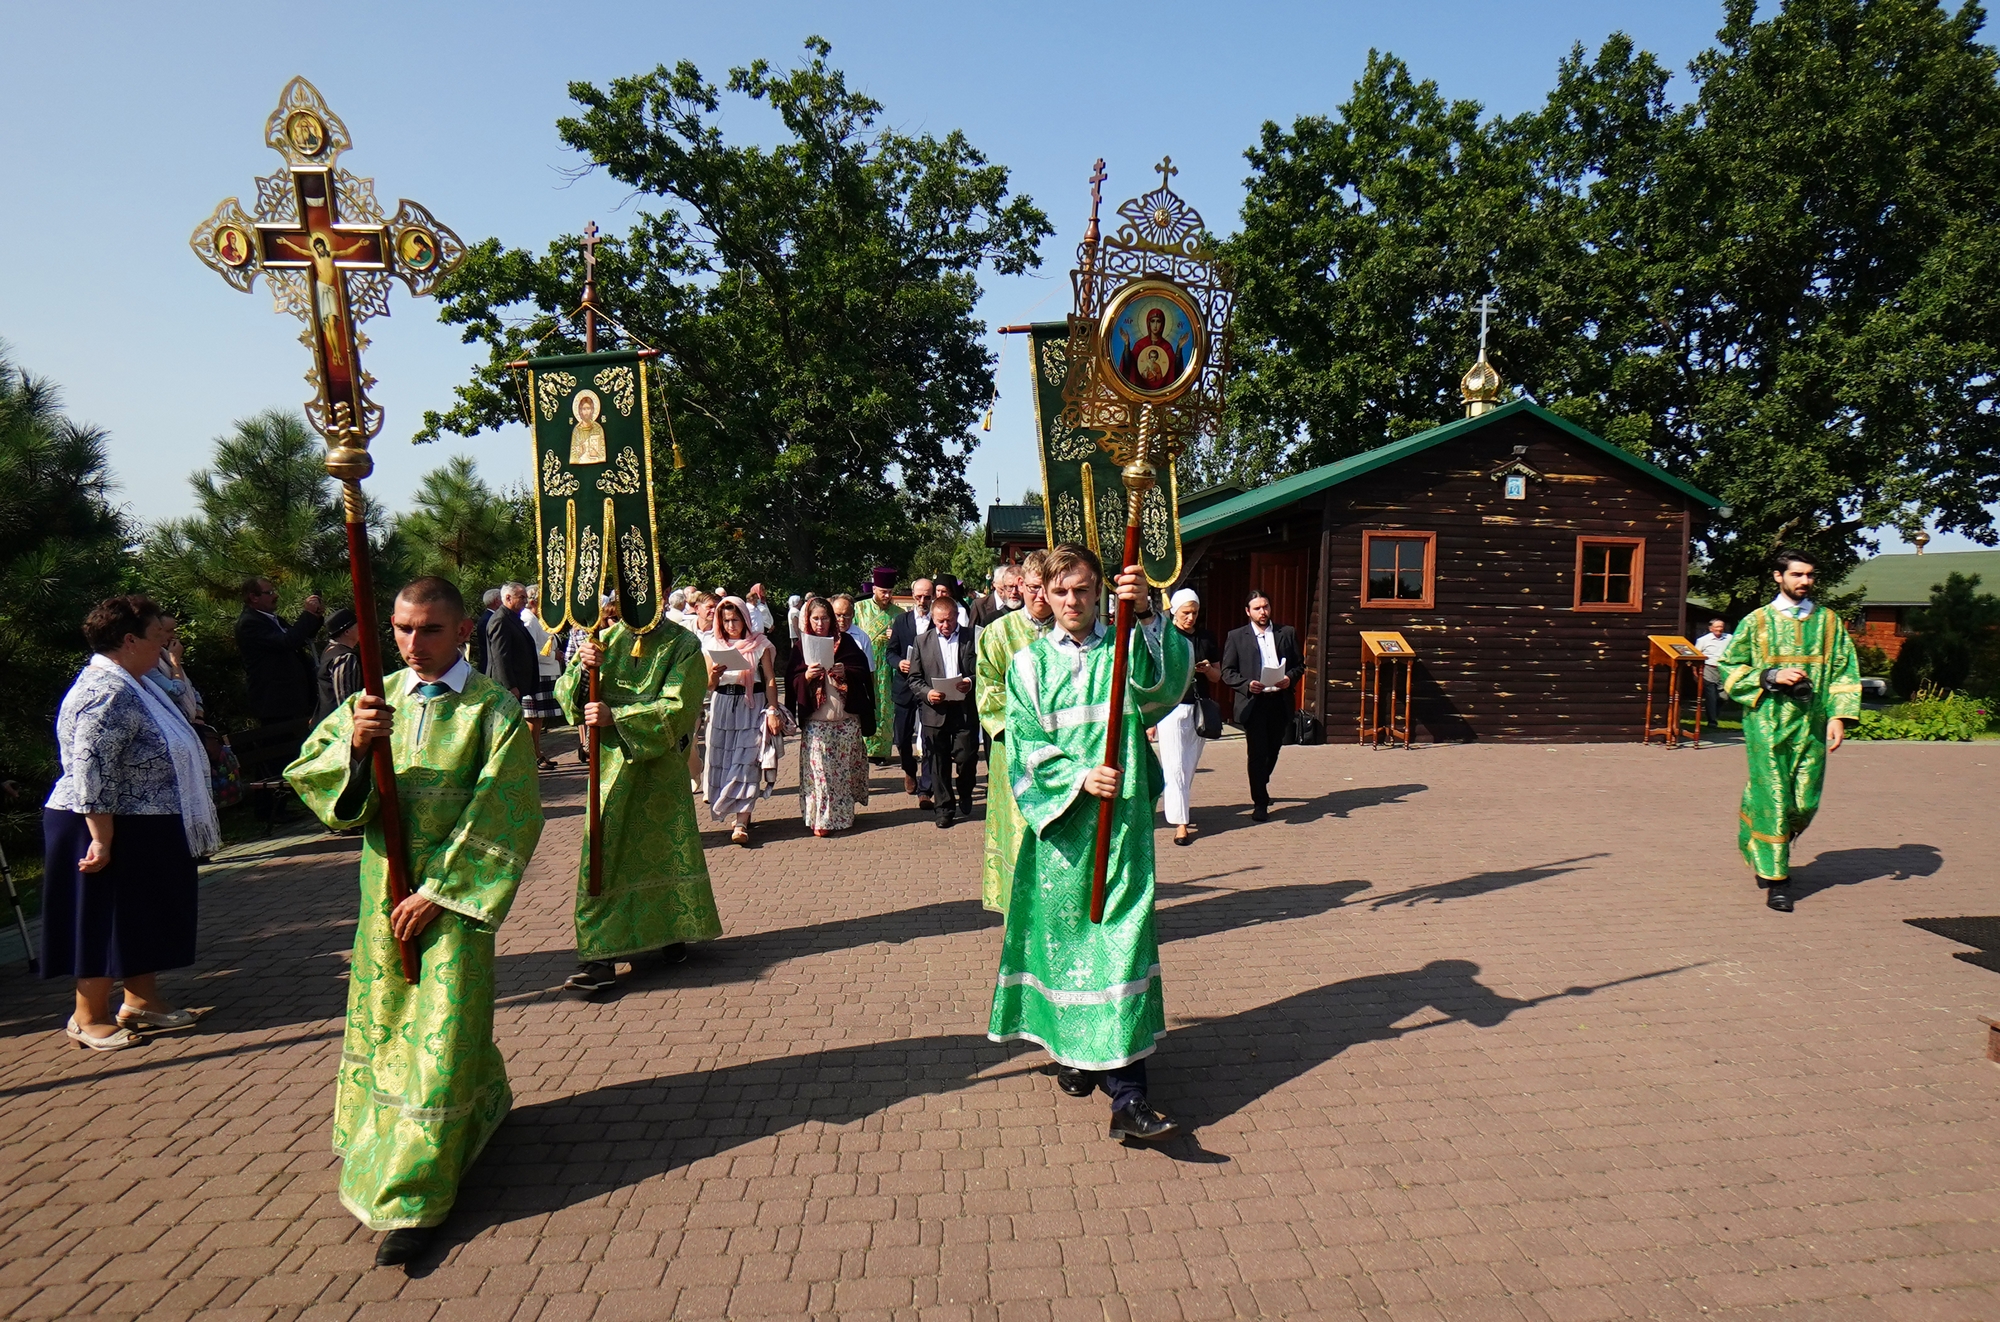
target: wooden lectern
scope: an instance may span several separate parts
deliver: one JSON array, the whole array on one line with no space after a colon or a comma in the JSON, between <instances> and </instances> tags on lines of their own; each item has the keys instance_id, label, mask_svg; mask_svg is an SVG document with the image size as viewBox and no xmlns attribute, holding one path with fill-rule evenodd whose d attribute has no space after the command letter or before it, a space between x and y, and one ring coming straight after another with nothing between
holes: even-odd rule
<instances>
[{"instance_id":1,"label":"wooden lectern","mask_svg":"<svg viewBox=\"0 0 2000 1322\"><path fill-rule=\"evenodd\" d=\"M1380 747L1385 737L1393 745L1399 737L1405 749L1411 746L1410 706L1412 687L1414 651L1399 632L1365 632L1361 632L1361 690L1358 741ZM1398 708L1397 669L1401 670L1400 714L1402 727L1397 727Z\"/></svg>"},{"instance_id":2,"label":"wooden lectern","mask_svg":"<svg viewBox=\"0 0 2000 1322\"><path fill-rule=\"evenodd\" d=\"M1662 738L1665 747L1674 748L1685 734L1694 743L1700 743L1702 708L1702 671L1707 659L1689 640L1676 636L1648 635L1647 703L1642 742L1649 743L1656 735ZM1658 672L1667 669L1666 702L1663 722L1657 727L1654 723L1654 693ZM1683 675L1693 700L1694 720L1691 736L1687 733L1682 717Z\"/></svg>"}]
</instances>

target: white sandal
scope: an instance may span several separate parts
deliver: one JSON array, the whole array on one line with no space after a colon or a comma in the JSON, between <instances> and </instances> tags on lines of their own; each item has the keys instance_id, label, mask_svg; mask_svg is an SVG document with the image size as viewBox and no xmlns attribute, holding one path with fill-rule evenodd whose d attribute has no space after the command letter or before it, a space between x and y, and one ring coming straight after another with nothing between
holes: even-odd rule
<instances>
[{"instance_id":1,"label":"white sandal","mask_svg":"<svg viewBox=\"0 0 2000 1322\"><path fill-rule=\"evenodd\" d=\"M73 1014L66 1025L65 1034L80 1046L88 1049L100 1051L112 1051L138 1045L143 1041L139 1035L126 1028L120 1027L105 1036L95 1036L80 1028Z\"/></svg>"},{"instance_id":2,"label":"white sandal","mask_svg":"<svg viewBox=\"0 0 2000 1322\"><path fill-rule=\"evenodd\" d=\"M117 1016L117 1022L121 1028L155 1032L177 1031L194 1027L205 1011L180 1008L163 1012L142 1010L128 1004L122 1007Z\"/></svg>"}]
</instances>

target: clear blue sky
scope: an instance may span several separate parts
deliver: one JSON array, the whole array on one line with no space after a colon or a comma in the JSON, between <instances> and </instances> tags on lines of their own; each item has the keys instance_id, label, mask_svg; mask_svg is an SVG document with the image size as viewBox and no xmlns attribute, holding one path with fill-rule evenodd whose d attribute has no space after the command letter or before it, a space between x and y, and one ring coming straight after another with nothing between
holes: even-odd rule
<instances>
[{"instance_id":1,"label":"clear blue sky","mask_svg":"<svg viewBox=\"0 0 2000 1322\"><path fill-rule=\"evenodd\" d=\"M14 7L8 14L9 72L0 99L0 334L18 365L60 382L73 415L108 429L123 501L148 521L190 510L188 481L235 418L304 399L307 355L263 291L241 296L196 261L186 237L224 196L251 197L253 176L278 168L260 133L282 85L296 73L315 81L357 140L342 164L374 180L389 210L404 195L425 203L462 236L536 248L592 218L614 233L630 225L634 203L602 177L572 183L552 123L570 107L564 88L690 58L713 80L757 57L788 65L810 32L833 42L833 61L905 131L965 131L1058 225L1038 276L988 281L981 311L989 327L1066 312L1068 267L1087 212L1087 172L1099 154L1108 161L1107 205L1143 189L1163 153L1182 169L1174 184L1220 233L1234 229L1250 145L1264 121L1333 111L1374 47L1396 53L1450 94L1511 114L1538 103L1569 46L1623 30L1678 69L1710 40L1720 14L1715 2L1339 3L1151 4L1136 35L1130 7L1017 4L375 4L281 7L74 3ZM496 482L525 475L523 430L420 448L407 443L425 409L444 406L479 354L396 285L393 317L369 323L376 399L388 408L371 489L392 507L403 506L421 473L463 450ZM1001 404L969 471L982 504L1039 484L1023 363L1013 349L1000 366ZM744 115L732 126L755 138L766 125Z\"/></svg>"}]
</instances>

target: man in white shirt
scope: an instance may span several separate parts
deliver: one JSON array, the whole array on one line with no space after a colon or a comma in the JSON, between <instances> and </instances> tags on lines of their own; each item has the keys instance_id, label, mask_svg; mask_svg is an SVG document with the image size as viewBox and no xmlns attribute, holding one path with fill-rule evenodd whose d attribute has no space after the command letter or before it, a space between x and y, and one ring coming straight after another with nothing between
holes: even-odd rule
<instances>
[{"instance_id":1,"label":"man in white shirt","mask_svg":"<svg viewBox=\"0 0 2000 1322\"><path fill-rule=\"evenodd\" d=\"M556 760L543 754L541 736L545 726L560 723L561 713L554 696L554 687L564 668L564 658L557 654L535 608L536 589L519 583L509 583L503 590L502 604L517 614L533 642L537 665L537 683L532 689L523 691L520 696L525 718L530 731L539 769L546 771L556 769Z\"/></svg>"},{"instance_id":2,"label":"man in white shirt","mask_svg":"<svg viewBox=\"0 0 2000 1322\"><path fill-rule=\"evenodd\" d=\"M1693 645L1706 658L1703 670L1703 707L1705 723L1713 729L1719 722L1720 682L1719 659L1734 636L1727 631L1726 621L1719 617L1709 620L1707 631L1695 639Z\"/></svg>"},{"instance_id":3,"label":"man in white shirt","mask_svg":"<svg viewBox=\"0 0 2000 1322\"><path fill-rule=\"evenodd\" d=\"M764 587L760 582L750 587L746 601L749 611L749 618L747 622L753 632L768 634L775 622L773 613L767 601Z\"/></svg>"}]
</instances>

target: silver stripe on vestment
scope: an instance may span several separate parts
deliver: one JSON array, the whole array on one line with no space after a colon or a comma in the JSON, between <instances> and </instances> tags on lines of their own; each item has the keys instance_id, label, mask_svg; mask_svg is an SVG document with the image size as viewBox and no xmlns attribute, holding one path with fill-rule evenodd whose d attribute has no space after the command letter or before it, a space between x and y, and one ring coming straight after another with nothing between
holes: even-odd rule
<instances>
[{"instance_id":1,"label":"silver stripe on vestment","mask_svg":"<svg viewBox=\"0 0 2000 1322\"><path fill-rule=\"evenodd\" d=\"M1031 986L1052 1004L1060 1006L1101 1005L1143 994L1161 973L1161 965L1154 963L1143 978L1104 989L1077 991L1051 989L1033 974L1025 972L1001 974L997 985L1002 988L1013 986Z\"/></svg>"}]
</instances>

